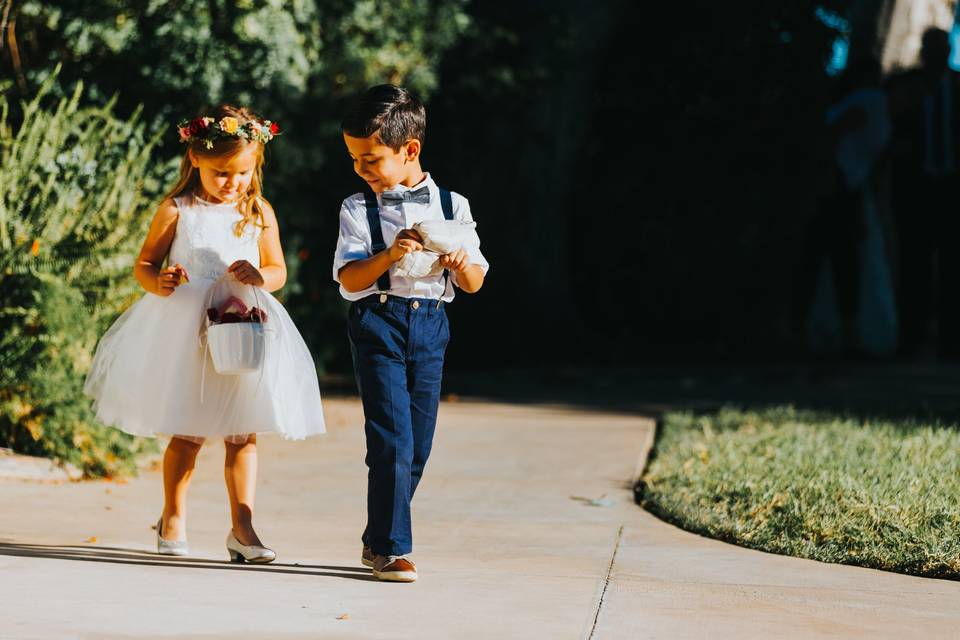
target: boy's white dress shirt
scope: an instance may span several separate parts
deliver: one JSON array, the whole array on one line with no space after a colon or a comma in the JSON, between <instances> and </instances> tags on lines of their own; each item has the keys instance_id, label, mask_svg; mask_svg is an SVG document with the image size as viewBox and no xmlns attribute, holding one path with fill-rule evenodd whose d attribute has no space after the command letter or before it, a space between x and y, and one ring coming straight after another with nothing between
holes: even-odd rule
<instances>
[{"instance_id":1,"label":"boy's white dress shirt","mask_svg":"<svg viewBox=\"0 0 960 640\"><path fill-rule=\"evenodd\" d=\"M372 254L372 240L367 217L364 193L358 193L347 198L342 205L340 215L340 230L333 265L333 279L339 283L339 270L349 262L369 258ZM443 219L439 190L428 173L425 179L413 187L399 185L387 191L395 192L412 191L428 186L431 200L427 205L412 202L384 205L379 195L380 221L384 243L389 249L400 230L412 228L414 224L426 220ZM449 303L454 297L454 286L457 282L457 273L452 271L445 288L443 274L414 279L394 275L396 264L390 268L391 286L390 295L408 298L440 299ZM454 220L473 221L467 198L451 191ZM480 265L485 275L490 267L480 250L479 239L464 245L470 264ZM356 292L347 292L341 284L340 293L346 299L353 302L380 291L374 282L369 288Z\"/></svg>"}]
</instances>

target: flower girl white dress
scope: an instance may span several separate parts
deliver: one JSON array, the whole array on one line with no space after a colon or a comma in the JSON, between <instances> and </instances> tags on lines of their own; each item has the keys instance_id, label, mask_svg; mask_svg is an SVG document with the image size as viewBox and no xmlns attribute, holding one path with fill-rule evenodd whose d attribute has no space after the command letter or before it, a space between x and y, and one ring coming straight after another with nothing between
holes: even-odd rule
<instances>
[{"instance_id":1,"label":"flower girl white dress","mask_svg":"<svg viewBox=\"0 0 960 640\"><path fill-rule=\"evenodd\" d=\"M289 439L300 439L325 432L315 365L304 341L283 306L267 291L257 290L259 304L266 313L264 361L260 372L231 375L218 375L199 338L209 290L235 260L245 259L259 269L259 226L248 224L241 238L233 232L240 215L235 203L214 204L186 194L174 199L180 213L170 251L169 262L184 265L189 279L166 298L147 293L116 320L99 342L84 390L93 399L97 417L104 423L141 437L165 433L195 439L214 437L233 439L252 433L276 432Z\"/></svg>"}]
</instances>

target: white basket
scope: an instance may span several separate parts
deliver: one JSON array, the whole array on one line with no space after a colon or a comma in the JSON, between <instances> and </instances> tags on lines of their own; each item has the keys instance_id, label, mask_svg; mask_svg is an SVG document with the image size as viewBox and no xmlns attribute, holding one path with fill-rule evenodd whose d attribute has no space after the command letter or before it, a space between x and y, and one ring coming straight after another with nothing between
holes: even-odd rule
<instances>
[{"instance_id":1,"label":"white basket","mask_svg":"<svg viewBox=\"0 0 960 640\"><path fill-rule=\"evenodd\" d=\"M263 323L230 323L209 325L206 337L215 371L223 375L235 375L260 371L263 365L265 350L265 336Z\"/></svg>"}]
</instances>

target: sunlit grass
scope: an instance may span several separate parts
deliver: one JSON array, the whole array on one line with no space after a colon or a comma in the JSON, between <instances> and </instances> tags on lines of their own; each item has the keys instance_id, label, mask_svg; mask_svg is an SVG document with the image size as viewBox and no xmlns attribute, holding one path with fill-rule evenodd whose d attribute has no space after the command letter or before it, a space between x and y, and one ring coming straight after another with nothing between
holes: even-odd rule
<instances>
[{"instance_id":1,"label":"sunlit grass","mask_svg":"<svg viewBox=\"0 0 960 640\"><path fill-rule=\"evenodd\" d=\"M799 412L789 407L758 411L722 410L711 414L671 413L665 416L654 456L644 477L644 506L663 518L695 533L770 552L925 576L960 579L960 431L956 427L905 422L861 421L819 413Z\"/></svg>"}]
</instances>

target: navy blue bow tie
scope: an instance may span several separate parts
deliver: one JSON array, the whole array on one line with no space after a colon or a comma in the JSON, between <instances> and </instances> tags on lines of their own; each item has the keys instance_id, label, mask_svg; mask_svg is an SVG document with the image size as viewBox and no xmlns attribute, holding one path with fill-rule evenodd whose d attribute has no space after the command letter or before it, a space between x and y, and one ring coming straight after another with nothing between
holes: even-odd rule
<instances>
[{"instance_id":1,"label":"navy blue bow tie","mask_svg":"<svg viewBox=\"0 0 960 640\"><path fill-rule=\"evenodd\" d=\"M381 194L381 200L383 205L396 205L413 203L427 205L430 203L430 194L428 186L425 186L418 189L410 191L386 191Z\"/></svg>"}]
</instances>

